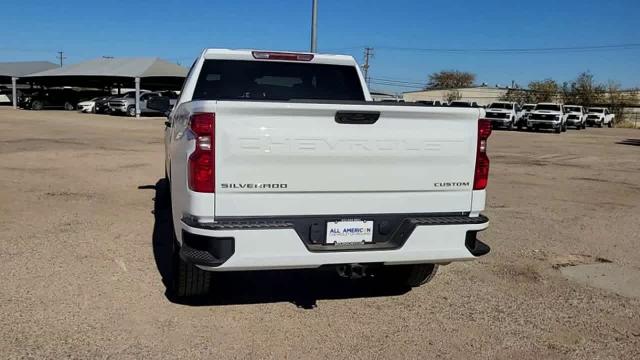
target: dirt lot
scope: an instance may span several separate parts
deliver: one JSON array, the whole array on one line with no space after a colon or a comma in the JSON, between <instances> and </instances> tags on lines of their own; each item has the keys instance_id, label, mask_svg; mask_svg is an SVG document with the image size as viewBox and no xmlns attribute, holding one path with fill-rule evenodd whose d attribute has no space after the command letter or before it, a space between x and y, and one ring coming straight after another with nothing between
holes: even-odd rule
<instances>
[{"instance_id":1,"label":"dirt lot","mask_svg":"<svg viewBox=\"0 0 640 360\"><path fill-rule=\"evenodd\" d=\"M55 111L31 112L0 108L0 274L0 353L3 358L295 358L560 358L587 358L636 359L640 357L640 299L633 290L624 291L640 272L640 131L629 129L590 129L562 134L495 132L490 141L492 167L487 214L493 222L481 238L492 246L492 253L478 261L444 266L431 284L412 291L384 293L323 274L304 272L278 272L243 274L219 279L226 296L216 296L204 304L182 305L168 301L154 254L153 189L138 187L155 184L163 172L162 118L146 118L141 120ZM588 277L562 275L567 265L606 264L601 275L612 279L591 287Z\"/></svg>"}]
</instances>

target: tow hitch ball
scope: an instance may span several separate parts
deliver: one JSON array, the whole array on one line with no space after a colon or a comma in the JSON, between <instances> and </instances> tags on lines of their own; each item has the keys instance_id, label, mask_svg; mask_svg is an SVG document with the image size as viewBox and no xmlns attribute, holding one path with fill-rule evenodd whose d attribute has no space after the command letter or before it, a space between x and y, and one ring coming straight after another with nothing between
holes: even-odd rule
<instances>
[{"instance_id":1,"label":"tow hitch ball","mask_svg":"<svg viewBox=\"0 0 640 360\"><path fill-rule=\"evenodd\" d=\"M335 268L337 272L340 277L352 279L358 279L363 278L367 276L366 267L361 264L347 264L345 265L339 265Z\"/></svg>"}]
</instances>

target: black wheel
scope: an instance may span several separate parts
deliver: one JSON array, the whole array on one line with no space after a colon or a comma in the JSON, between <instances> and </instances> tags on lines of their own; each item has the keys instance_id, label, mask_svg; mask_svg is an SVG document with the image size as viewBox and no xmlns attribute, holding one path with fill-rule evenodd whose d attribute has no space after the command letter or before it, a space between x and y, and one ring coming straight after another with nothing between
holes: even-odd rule
<instances>
[{"instance_id":1,"label":"black wheel","mask_svg":"<svg viewBox=\"0 0 640 360\"><path fill-rule=\"evenodd\" d=\"M190 263L185 262L179 255L179 246L174 239L173 254L173 270L170 290L171 294L179 298L195 297L205 295L209 293L211 288L212 278L211 272L203 270Z\"/></svg>"},{"instance_id":2,"label":"black wheel","mask_svg":"<svg viewBox=\"0 0 640 360\"><path fill-rule=\"evenodd\" d=\"M415 264L411 265L391 265L383 266L379 273L380 280L391 286L401 286L418 287L432 280L437 273L438 265L434 264Z\"/></svg>"},{"instance_id":3,"label":"black wheel","mask_svg":"<svg viewBox=\"0 0 640 360\"><path fill-rule=\"evenodd\" d=\"M127 115L131 117L135 117L136 115L136 111L135 106L132 105L127 108Z\"/></svg>"},{"instance_id":4,"label":"black wheel","mask_svg":"<svg viewBox=\"0 0 640 360\"><path fill-rule=\"evenodd\" d=\"M583 122L582 125L581 124L583 130L586 129L586 122Z\"/></svg>"},{"instance_id":5,"label":"black wheel","mask_svg":"<svg viewBox=\"0 0 640 360\"><path fill-rule=\"evenodd\" d=\"M166 237L155 239L159 243L154 243L154 250L161 247L165 249L162 256L167 265L166 272L162 275L169 294L177 300L183 300L208 294L210 292L212 281L212 273L201 269L190 263L184 261L180 256L180 246L176 238L173 223L171 207L171 201L170 182L166 177L157 182L155 186L156 192L155 197L154 212L156 219L156 223L162 223L162 230L158 232L166 235Z\"/></svg>"},{"instance_id":6,"label":"black wheel","mask_svg":"<svg viewBox=\"0 0 640 360\"><path fill-rule=\"evenodd\" d=\"M512 118L508 126L508 130L513 131L514 129L514 121L516 121Z\"/></svg>"},{"instance_id":7,"label":"black wheel","mask_svg":"<svg viewBox=\"0 0 640 360\"><path fill-rule=\"evenodd\" d=\"M562 127L563 126L559 125L558 126L554 128L554 133L559 134L562 132Z\"/></svg>"},{"instance_id":8,"label":"black wheel","mask_svg":"<svg viewBox=\"0 0 640 360\"><path fill-rule=\"evenodd\" d=\"M75 108L72 103L68 102L65 102L64 107L65 110L70 111L74 110Z\"/></svg>"},{"instance_id":9,"label":"black wheel","mask_svg":"<svg viewBox=\"0 0 640 360\"><path fill-rule=\"evenodd\" d=\"M521 122L518 122L517 126L517 130L520 131L522 130L522 126Z\"/></svg>"},{"instance_id":10,"label":"black wheel","mask_svg":"<svg viewBox=\"0 0 640 360\"><path fill-rule=\"evenodd\" d=\"M610 128L614 127L613 126L613 121L611 121L606 125Z\"/></svg>"},{"instance_id":11,"label":"black wheel","mask_svg":"<svg viewBox=\"0 0 640 360\"><path fill-rule=\"evenodd\" d=\"M579 123L580 124L576 125L576 130L581 130L582 128L581 124Z\"/></svg>"},{"instance_id":12,"label":"black wheel","mask_svg":"<svg viewBox=\"0 0 640 360\"><path fill-rule=\"evenodd\" d=\"M37 100L32 102L31 107L32 110L42 110L44 106L42 102Z\"/></svg>"},{"instance_id":13,"label":"black wheel","mask_svg":"<svg viewBox=\"0 0 640 360\"><path fill-rule=\"evenodd\" d=\"M602 121L601 121L597 123L597 127L600 128L602 128Z\"/></svg>"},{"instance_id":14,"label":"black wheel","mask_svg":"<svg viewBox=\"0 0 640 360\"><path fill-rule=\"evenodd\" d=\"M563 124L561 124L561 130L562 132L566 132L567 130L567 126L566 122Z\"/></svg>"}]
</instances>

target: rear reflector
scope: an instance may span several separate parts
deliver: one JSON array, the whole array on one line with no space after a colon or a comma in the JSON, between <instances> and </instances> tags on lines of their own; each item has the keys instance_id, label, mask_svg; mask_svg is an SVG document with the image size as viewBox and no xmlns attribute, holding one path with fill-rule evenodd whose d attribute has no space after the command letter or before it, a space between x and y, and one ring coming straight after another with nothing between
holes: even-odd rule
<instances>
[{"instance_id":1,"label":"rear reflector","mask_svg":"<svg viewBox=\"0 0 640 360\"><path fill-rule=\"evenodd\" d=\"M300 53L273 52L252 51L252 54L255 59L268 60L276 60L299 61L310 61L314 58L314 54Z\"/></svg>"},{"instance_id":2,"label":"rear reflector","mask_svg":"<svg viewBox=\"0 0 640 360\"><path fill-rule=\"evenodd\" d=\"M485 189L488 183L489 168L490 162L486 152L487 148L487 142L492 130L491 121L486 119L478 119L478 133L477 146L476 161L473 190L480 190Z\"/></svg>"},{"instance_id":3,"label":"rear reflector","mask_svg":"<svg viewBox=\"0 0 640 360\"><path fill-rule=\"evenodd\" d=\"M214 193L215 175L215 149L214 145L215 133L215 113L195 113L190 118L190 129L194 134L196 139L195 150L189 157L188 162L188 176L189 188L193 191L197 192L210 193Z\"/></svg>"}]
</instances>

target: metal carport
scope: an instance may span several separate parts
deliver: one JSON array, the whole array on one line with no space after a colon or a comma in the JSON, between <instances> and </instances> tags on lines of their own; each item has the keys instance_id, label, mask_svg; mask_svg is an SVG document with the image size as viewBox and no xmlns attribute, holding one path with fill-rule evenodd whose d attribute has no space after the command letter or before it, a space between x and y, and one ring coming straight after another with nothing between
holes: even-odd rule
<instances>
[{"instance_id":1,"label":"metal carport","mask_svg":"<svg viewBox=\"0 0 640 360\"><path fill-rule=\"evenodd\" d=\"M6 84L11 83L12 87L12 104L15 109L17 106L17 83L20 78L30 74L56 68L59 65L44 61L25 61L23 62L0 62L0 84Z\"/></svg>"},{"instance_id":2,"label":"metal carport","mask_svg":"<svg viewBox=\"0 0 640 360\"><path fill-rule=\"evenodd\" d=\"M45 86L70 86L102 88L107 87L135 87L136 93L136 117L140 117L140 109L139 102L141 83L142 81L145 88L151 90L179 90L189 69L157 58L100 58L32 74L24 77L35 83Z\"/></svg>"}]
</instances>

